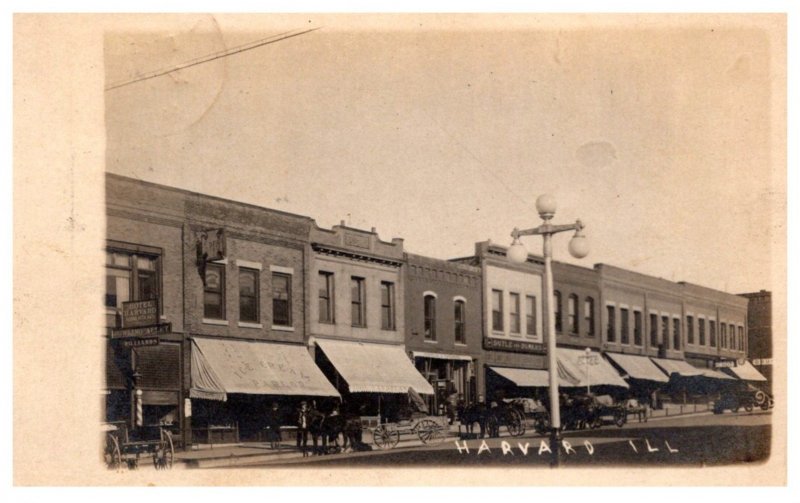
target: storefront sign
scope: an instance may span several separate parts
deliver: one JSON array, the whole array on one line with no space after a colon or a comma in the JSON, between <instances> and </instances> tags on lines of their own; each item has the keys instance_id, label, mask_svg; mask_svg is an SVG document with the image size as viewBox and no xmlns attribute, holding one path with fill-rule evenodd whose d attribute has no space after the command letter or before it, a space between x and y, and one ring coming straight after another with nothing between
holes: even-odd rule
<instances>
[{"instance_id":1,"label":"storefront sign","mask_svg":"<svg viewBox=\"0 0 800 503\"><path fill-rule=\"evenodd\" d=\"M158 334L169 333L171 332L171 323L166 323L149 326L130 328L112 329L111 336L112 339L123 339L145 337L154 336Z\"/></svg>"},{"instance_id":2,"label":"storefront sign","mask_svg":"<svg viewBox=\"0 0 800 503\"><path fill-rule=\"evenodd\" d=\"M717 368L732 368L737 366L735 361L731 360L727 360L725 361L720 361L714 362L714 366Z\"/></svg>"},{"instance_id":3,"label":"storefront sign","mask_svg":"<svg viewBox=\"0 0 800 503\"><path fill-rule=\"evenodd\" d=\"M220 260L224 259L226 254L226 242L224 229L215 229L205 230L197 233L197 254L198 262L206 262Z\"/></svg>"},{"instance_id":4,"label":"storefront sign","mask_svg":"<svg viewBox=\"0 0 800 503\"><path fill-rule=\"evenodd\" d=\"M151 326L158 324L158 299L150 299L148 300L131 301L122 303L122 323L123 327L127 328Z\"/></svg>"},{"instance_id":5,"label":"storefront sign","mask_svg":"<svg viewBox=\"0 0 800 503\"><path fill-rule=\"evenodd\" d=\"M123 347L129 348L147 346L152 346L159 345L160 341L159 337L144 337L126 338L120 339Z\"/></svg>"},{"instance_id":6,"label":"storefront sign","mask_svg":"<svg viewBox=\"0 0 800 503\"><path fill-rule=\"evenodd\" d=\"M529 353L545 353L545 348L544 344L538 343L532 343L523 341L485 337L483 339L483 345L484 349Z\"/></svg>"},{"instance_id":7,"label":"storefront sign","mask_svg":"<svg viewBox=\"0 0 800 503\"><path fill-rule=\"evenodd\" d=\"M759 359L754 359L752 360L752 364L758 366L773 365L773 359L771 358L763 358Z\"/></svg>"}]
</instances>

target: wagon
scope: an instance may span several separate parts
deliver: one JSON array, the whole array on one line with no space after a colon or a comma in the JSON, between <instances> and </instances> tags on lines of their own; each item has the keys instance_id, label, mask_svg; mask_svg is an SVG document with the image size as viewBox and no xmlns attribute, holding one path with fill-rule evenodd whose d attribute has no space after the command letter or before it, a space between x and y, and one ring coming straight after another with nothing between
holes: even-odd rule
<instances>
[{"instance_id":1,"label":"wagon","mask_svg":"<svg viewBox=\"0 0 800 503\"><path fill-rule=\"evenodd\" d=\"M395 447L399 442L401 435L416 435L423 444L431 444L440 442L444 440L446 436L446 427L430 416L424 416L401 420L396 422L380 424L372 430L374 445L380 449L390 449Z\"/></svg>"},{"instance_id":2,"label":"wagon","mask_svg":"<svg viewBox=\"0 0 800 503\"><path fill-rule=\"evenodd\" d=\"M134 435L125 422L104 423L105 439L103 457L105 464L109 469L120 470L124 467L131 469L138 468L141 457L151 457L155 469L172 469L174 457L174 446L172 434L164 425L148 426L140 428Z\"/></svg>"},{"instance_id":3,"label":"wagon","mask_svg":"<svg viewBox=\"0 0 800 503\"><path fill-rule=\"evenodd\" d=\"M594 405L596 408L596 418L591 425L594 428L599 427L603 422L603 418L609 418L611 423L621 428L627 421L627 410L624 404L614 402L611 396L607 395L594 396Z\"/></svg>"}]
</instances>

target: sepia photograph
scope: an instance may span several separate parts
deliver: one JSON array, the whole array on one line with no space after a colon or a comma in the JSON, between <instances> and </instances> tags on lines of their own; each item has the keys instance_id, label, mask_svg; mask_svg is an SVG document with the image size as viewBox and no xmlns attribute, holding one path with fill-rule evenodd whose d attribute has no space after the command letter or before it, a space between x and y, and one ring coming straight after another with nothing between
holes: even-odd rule
<instances>
[{"instance_id":1,"label":"sepia photograph","mask_svg":"<svg viewBox=\"0 0 800 503\"><path fill-rule=\"evenodd\" d=\"M185 14L16 14L14 18L14 237L14 485L71 485L621 485L781 486L787 484L787 136L787 18L785 14L307 14ZM42 73L41 57L52 63L53 74ZM54 451L62 441L71 454Z\"/></svg>"}]
</instances>

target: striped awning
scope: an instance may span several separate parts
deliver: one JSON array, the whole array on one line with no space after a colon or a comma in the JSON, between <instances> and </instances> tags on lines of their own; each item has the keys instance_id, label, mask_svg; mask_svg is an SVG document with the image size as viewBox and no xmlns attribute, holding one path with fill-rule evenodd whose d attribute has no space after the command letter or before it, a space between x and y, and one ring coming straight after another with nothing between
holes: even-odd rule
<instances>
[{"instance_id":1,"label":"striped awning","mask_svg":"<svg viewBox=\"0 0 800 503\"><path fill-rule=\"evenodd\" d=\"M490 366L489 369L504 378L510 381L520 387L549 387L549 376L547 370L504 367L494 367ZM569 381L559 378L559 386L564 387L575 386L574 382Z\"/></svg>"},{"instance_id":2,"label":"striped awning","mask_svg":"<svg viewBox=\"0 0 800 503\"><path fill-rule=\"evenodd\" d=\"M405 352L405 346L324 339L316 339L316 343L346 382L350 392L407 393L409 388L413 388L417 393L430 395L434 393L432 386L416 369Z\"/></svg>"}]
</instances>

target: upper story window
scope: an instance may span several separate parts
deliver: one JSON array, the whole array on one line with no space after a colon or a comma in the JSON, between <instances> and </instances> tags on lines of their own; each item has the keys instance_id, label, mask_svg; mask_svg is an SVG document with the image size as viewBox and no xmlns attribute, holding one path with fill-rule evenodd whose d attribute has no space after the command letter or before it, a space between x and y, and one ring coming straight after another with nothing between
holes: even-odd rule
<instances>
[{"instance_id":1,"label":"upper story window","mask_svg":"<svg viewBox=\"0 0 800 503\"><path fill-rule=\"evenodd\" d=\"M465 331L466 325L466 315L465 302L462 300L456 300L454 303L454 339L456 343L462 344L466 343Z\"/></svg>"},{"instance_id":2,"label":"upper story window","mask_svg":"<svg viewBox=\"0 0 800 503\"><path fill-rule=\"evenodd\" d=\"M499 290L492 290L492 331L503 331L503 301L502 303L503 292Z\"/></svg>"},{"instance_id":3,"label":"upper story window","mask_svg":"<svg viewBox=\"0 0 800 503\"><path fill-rule=\"evenodd\" d=\"M138 300L146 300L159 298L159 256L118 250L109 250L106 254L106 285L105 306L112 308L121 308L123 302Z\"/></svg>"},{"instance_id":4,"label":"upper story window","mask_svg":"<svg viewBox=\"0 0 800 503\"><path fill-rule=\"evenodd\" d=\"M555 326L556 332L563 332L562 306L562 296L560 291L555 290L553 294L554 302Z\"/></svg>"},{"instance_id":5,"label":"upper story window","mask_svg":"<svg viewBox=\"0 0 800 503\"><path fill-rule=\"evenodd\" d=\"M706 344L705 333L705 319L701 318L698 318L698 342L701 346Z\"/></svg>"},{"instance_id":6,"label":"upper story window","mask_svg":"<svg viewBox=\"0 0 800 503\"><path fill-rule=\"evenodd\" d=\"M616 311L615 306L611 305L607 305L607 315L608 319L607 328L607 342L616 342L616 321L615 317L616 315Z\"/></svg>"},{"instance_id":7,"label":"upper story window","mask_svg":"<svg viewBox=\"0 0 800 503\"><path fill-rule=\"evenodd\" d=\"M510 293L509 296L510 300L509 304L510 320L510 332L514 334L521 334L520 306L520 295L517 293Z\"/></svg>"},{"instance_id":8,"label":"upper story window","mask_svg":"<svg viewBox=\"0 0 800 503\"><path fill-rule=\"evenodd\" d=\"M436 341L436 296L429 294L424 296L424 338L427 340Z\"/></svg>"},{"instance_id":9,"label":"upper story window","mask_svg":"<svg viewBox=\"0 0 800 503\"><path fill-rule=\"evenodd\" d=\"M584 314L587 330L587 336L594 336L595 330L595 305L593 297L587 297L584 302Z\"/></svg>"},{"instance_id":10,"label":"upper story window","mask_svg":"<svg viewBox=\"0 0 800 503\"><path fill-rule=\"evenodd\" d=\"M394 284L390 282L381 282L381 309L382 329L387 330L395 330L395 297Z\"/></svg>"},{"instance_id":11,"label":"upper story window","mask_svg":"<svg viewBox=\"0 0 800 503\"><path fill-rule=\"evenodd\" d=\"M570 334L577 335L579 332L578 302L578 295L571 294L568 298L568 326Z\"/></svg>"},{"instance_id":12,"label":"upper story window","mask_svg":"<svg viewBox=\"0 0 800 503\"><path fill-rule=\"evenodd\" d=\"M536 296L526 296L526 334L531 336L535 336L537 332L536 327L537 323L536 312Z\"/></svg>"},{"instance_id":13,"label":"upper story window","mask_svg":"<svg viewBox=\"0 0 800 503\"><path fill-rule=\"evenodd\" d=\"M720 326L720 344L721 348L727 348L728 344L727 335L727 324L721 321Z\"/></svg>"},{"instance_id":14,"label":"upper story window","mask_svg":"<svg viewBox=\"0 0 800 503\"><path fill-rule=\"evenodd\" d=\"M650 347L657 348L659 343L658 338L658 315L652 312L649 317L650 321L650 331L649 329L650 337Z\"/></svg>"},{"instance_id":15,"label":"upper story window","mask_svg":"<svg viewBox=\"0 0 800 503\"><path fill-rule=\"evenodd\" d=\"M334 274L330 272L320 271L318 277L318 312L319 322L324 323L334 323Z\"/></svg>"},{"instance_id":16,"label":"upper story window","mask_svg":"<svg viewBox=\"0 0 800 503\"><path fill-rule=\"evenodd\" d=\"M260 318L259 307L259 270L244 268L239 268L239 294L240 310L239 317L240 321L258 323Z\"/></svg>"},{"instance_id":17,"label":"upper story window","mask_svg":"<svg viewBox=\"0 0 800 503\"><path fill-rule=\"evenodd\" d=\"M681 350L681 320L678 318L673 318L673 350Z\"/></svg>"},{"instance_id":18,"label":"upper story window","mask_svg":"<svg viewBox=\"0 0 800 503\"><path fill-rule=\"evenodd\" d=\"M687 324L687 344L694 344L694 316L686 316Z\"/></svg>"},{"instance_id":19,"label":"upper story window","mask_svg":"<svg viewBox=\"0 0 800 503\"><path fill-rule=\"evenodd\" d=\"M355 327L366 327L366 313L365 282L364 278L358 277L351 277L351 324Z\"/></svg>"},{"instance_id":20,"label":"upper story window","mask_svg":"<svg viewBox=\"0 0 800 503\"><path fill-rule=\"evenodd\" d=\"M226 319L225 300L225 264L220 264L210 263L206 265L205 276L206 282L204 288L204 307L203 318L223 320Z\"/></svg>"},{"instance_id":21,"label":"upper story window","mask_svg":"<svg viewBox=\"0 0 800 503\"><path fill-rule=\"evenodd\" d=\"M736 347L736 338L735 331L736 333L736 328L733 324L729 324L729 339L730 343L729 345L729 349L734 350Z\"/></svg>"},{"instance_id":22,"label":"upper story window","mask_svg":"<svg viewBox=\"0 0 800 503\"><path fill-rule=\"evenodd\" d=\"M278 326L292 326L291 305L291 289L292 275L284 273L272 272L273 310L273 317L272 324Z\"/></svg>"},{"instance_id":23,"label":"upper story window","mask_svg":"<svg viewBox=\"0 0 800 503\"><path fill-rule=\"evenodd\" d=\"M623 344L630 344L629 325L629 310L625 308L620 308L620 325L621 333L620 342Z\"/></svg>"},{"instance_id":24,"label":"upper story window","mask_svg":"<svg viewBox=\"0 0 800 503\"><path fill-rule=\"evenodd\" d=\"M669 348L670 332L670 325L668 316L661 316L661 328L662 332L661 343L664 344L665 348Z\"/></svg>"},{"instance_id":25,"label":"upper story window","mask_svg":"<svg viewBox=\"0 0 800 503\"><path fill-rule=\"evenodd\" d=\"M709 343L711 347L715 347L717 346L716 327L716 321L714 320L709 320Z\"/></svg>"},{"instance_id":26,"label":"upper story window","mask_svg":"<svg viewBox=\"0 0 800 503\"><path fill-rule=\"evenodd\" d=\"M738 350L740 351L744 351L745 349L744 336L744 330L742 326L738 326L738 335L739 343Z\"/></svg>"},{"instance_id":27,"label":"upper story window","mask_svg":"<svg viewBox=\"0 0 800 503\"><path fill-rule=\"evenodd\" d=\"M642 315L641 311L635 310L634 313L634 345L638 346L642 346L643 328L643 324Z\"/></svg>"}]
</instances>

